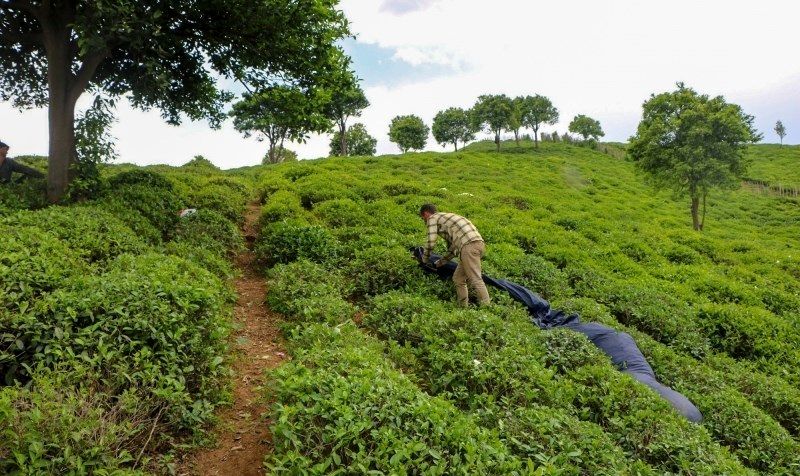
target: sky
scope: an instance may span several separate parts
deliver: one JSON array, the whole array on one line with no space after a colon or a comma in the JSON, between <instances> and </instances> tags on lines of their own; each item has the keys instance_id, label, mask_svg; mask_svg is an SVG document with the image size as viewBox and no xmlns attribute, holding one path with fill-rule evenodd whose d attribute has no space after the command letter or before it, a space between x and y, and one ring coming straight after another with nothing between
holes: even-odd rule
<instances>
[{"instance_id":1,"label":"sky","mask_svg":"<svg viewBox=\"0 0 800 476\"><path fill-rule=\"evenodd\" d=\"M773 127L780 118L788 132L785 143L800 143L800 57L795 50L800 41L800 3L795 0L681 0L661 1L621 0L565 0L544 2L527 0L341 0L340 7L349 18L355 38L342 42L371 104L355 122L363 122L378 142L378 154L398 153L397 147L388 140L388 124L395 115L417 114L429 125L437 111L453 106L469 108L480 94L546 95L560 111L560 123L542 130L564 132L573 116L583 113L599 120L609 141L625 141L634 133L641 115L641 105L651 94L672 90L678 80L708 95L722 95L756 117L755 124L767 142L778 142ZM121 162L183 164L199 153L224 169L257 164L265 154L267 144L238 134L228 122L219 130L211 130L205 122L186 122L178 127L165 124L158 111L140 112L121 102L117 110L118 121L113 129ZM18 111L0 101L0 140L12 145L10 156L47 153L47 115L45 110ZM330 135L315 135L305 143L289 145L304 160L328 155ZM429 138L426 150L448 150ZM78 105L88 105L91 98L84 96Z\"/></svg>"}]
</instances>

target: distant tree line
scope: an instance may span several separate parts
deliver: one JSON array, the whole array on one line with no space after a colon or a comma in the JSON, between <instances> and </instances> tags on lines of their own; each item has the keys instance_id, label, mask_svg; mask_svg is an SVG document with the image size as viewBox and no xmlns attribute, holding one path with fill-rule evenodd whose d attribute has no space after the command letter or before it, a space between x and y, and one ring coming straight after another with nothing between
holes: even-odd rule
<instances>
[{"instance_id":1,"label":"distant tree line","mask_svg":"<svg viewBox=\"0 0 800 476\"><path fill-rule=\"evenodd\" d=\"M471 109L451 107L436 113L430 130L436 141L443 146L453 145L455 151L475 139L476 134L481 131L492 134L498 151L501 147L501 137L503 132L512 133L517 144L520 140L520 131L524 128L532 130L534 143L538 147L540 128L544 125L555 125L559 119L559 112L550 99L541 95L510 97L503 94L481 95ZM398 145L401 151L424 149L427 140L428 128L419 116L398 116L391 122L389 132L390 140ZM604 135L599 122L584 115L577 115L569 126L569 130L584 137L582 143L591 143ZM411 123L409 118L413 118L413 128Z\"/></svg>"}]
</instances>

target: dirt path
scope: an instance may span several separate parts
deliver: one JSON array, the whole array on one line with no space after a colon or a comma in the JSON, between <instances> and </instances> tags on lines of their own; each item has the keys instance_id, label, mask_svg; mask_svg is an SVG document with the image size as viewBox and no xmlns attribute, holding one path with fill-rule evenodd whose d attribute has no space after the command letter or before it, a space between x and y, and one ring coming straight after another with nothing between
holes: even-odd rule
<instances>
[{"instance_id":1,"label":"dirt path","mask_svg":"<svg viewBox=\"0 0 800 476\"><path fill-rule=\"evenodd\" d=\"M252 247L255 236L254 226L259 216L260 206L253 204L247 208L244 230L248 248L237 256L236 264L242 275L234 281L238 298L234 310L234 315L238 328L234 333L235 359L233 366L234 376L233 405L218 412L217 447L202 450L185 456L180 465L178 475L214 475L247 476L264 474L262 463L270 447L268 423L262 421L261 416L267 409L260 401L259 386L262 382L264 370L279 365L285 356L278 326L279 318L268 310L265 304L266 288L265 277L255 269Z\"/></svg>"}]
</instances>

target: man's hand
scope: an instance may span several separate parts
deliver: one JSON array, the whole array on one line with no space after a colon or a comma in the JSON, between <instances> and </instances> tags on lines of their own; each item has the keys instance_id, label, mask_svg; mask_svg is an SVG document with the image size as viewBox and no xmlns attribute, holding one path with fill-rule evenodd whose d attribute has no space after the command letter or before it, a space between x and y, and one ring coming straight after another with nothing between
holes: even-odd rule
<instances>
[{"instance_id":1,"label":"man's hand","mask_svg":"<svg viewBox=\"0 0 800 476\"><path fill-rule=\"evenodd\" d=\"M440 259L435 262L436 269L437 268L439 268L447 264L448 262L449 261L444 259Z\"/></svg>"}]
</instances>

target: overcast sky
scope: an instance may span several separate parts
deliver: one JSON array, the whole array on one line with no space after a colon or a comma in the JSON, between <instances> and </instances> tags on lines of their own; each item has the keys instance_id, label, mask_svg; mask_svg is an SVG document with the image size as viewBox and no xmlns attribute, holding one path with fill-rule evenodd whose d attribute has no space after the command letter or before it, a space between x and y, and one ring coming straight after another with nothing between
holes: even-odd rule
<instances>
[{"instance_id":1,"label":"overcast sky","mask_svg":"<svg viewBox=\"0 0 800 476\"><path fill-rule=\"evenodd\" d=\"M512 96L538 93L550 97L560 112L562 122L547 129L562 132L575 114L586 114L600 120L608 140L625 141L634 131L641 114L641 104L651 93L671 90L679 80L703 93L722 95L756 117L756 125L768 142L778 142L772 128L780 118L788 130L787 143L800 143L800 26L800 3L796 0L725 1L697 0L644 1L638 0L566 0L541 2L524 0L342 0L341 5L358 37L345 43L371 104L359 119L378 140L378 154L399 152L388 140L388 122L397 114L418 114L429 124L437 111L451 106L470 107L479 94L503 93ZM228 124L216 132L201 122L176 127L165 125L157 111L139 112L123 104L118 109L118 122L113 130L122 161L140 164L163 163L180 165L199 153L223 168L259 164L267 145L241 136ZM12 145L10 156L47 153L46 110L17 112L8 103L0 103L0 139ZM329 136L314 136L306 144L290 146L303 158L327 156ZM445 150L429 138L428 150Z\"/></svg>"}]
</instances>

